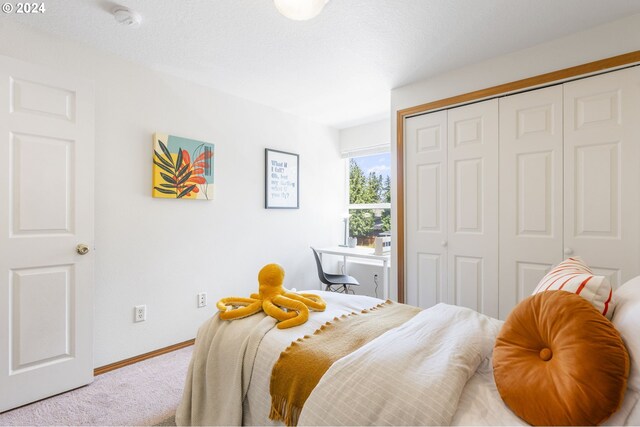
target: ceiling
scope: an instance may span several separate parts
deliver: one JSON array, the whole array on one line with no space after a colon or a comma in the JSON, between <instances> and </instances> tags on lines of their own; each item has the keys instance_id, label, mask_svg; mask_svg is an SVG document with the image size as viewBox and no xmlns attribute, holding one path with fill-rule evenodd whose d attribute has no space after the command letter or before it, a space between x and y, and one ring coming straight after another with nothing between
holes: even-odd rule
<instances>
[{"instance_id":1,"label":"ceiling","mask_svg":"<svg viewBox=\"0 0 640 427\"><path fill-rule=\"evenodd\" d=\"M129 60L247 99L338 128L342 128L389 116L391 89L452 69L524 48L623 17L640 11L640 0L331 0L319 16L311 21L292 21L278 14L271 0L46 0L47 11L41 15L12 15L15 19L27 25L109 51ZM140 28L132 29L117 24L110 13L117 4L132 8L143 16Z\"/></svg>"}]
</instances>

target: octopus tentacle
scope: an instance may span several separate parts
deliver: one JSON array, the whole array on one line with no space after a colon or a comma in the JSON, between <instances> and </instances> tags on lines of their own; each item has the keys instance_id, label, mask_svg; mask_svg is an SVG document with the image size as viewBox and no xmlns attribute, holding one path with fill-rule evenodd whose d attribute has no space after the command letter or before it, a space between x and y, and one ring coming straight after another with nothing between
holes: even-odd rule
<instances>
[{"instance_id":1,"label":"octopus tentacle","mask_svg":"<svg viewBox=\"0 0 640 427\"><path fill-rule=\"evenodd\" d=\"M318 295L305 293L300 295L310 300L322 305L326 308L326 303L323 298ZM323 310L319 310L319 311L323 311L324 309Z\"/></svg>"},{"instance_id":2,"label":"octopus tentacle","mask_svg":"<svg viewBox=\"0 0 640 427\"><path fill-rule=\"evenodd\" d=\"M287 312L278 307L271 301L271 300L267 299L262 302L262 307L266 314L280 321L285 321L293 318L297 316L297 314L295 311L291 311Z\"/></svg>"},{"instance_id":3,"label":"octopus tentacle","mask_svg":"<svg viewBox=\"0 0 640 427\"><path fill-rule=\"evenodd\" d=\"M312 300L317 301L324 301L320 296L316 294L306 293L296 292L296 294Z\"/></svg>"},{"instance_id":4,"label":"octopus tentacle","mask_svg":"<svg viewBox=\"0 0 640 427\"><path fill-rule=\"evenodd\" d=\"M293 318L279 322L276 326L280 329L285 329L305 323L308 319L309 315L309 309L303 302L292 299L282 295L278 295L272 299L273 303L277 305L291 310L295 310L296 314Z\"/></svg>"},{"instance_id":5,"label":"octopus tentacle","mask_svg":"<svg viewBox=\"0 0 640 427\"><path fill-rule=\"evenodd\" d=\"M231 297L226 297L228 298L223 298L218 301L216 305L218 309L222 312L226 311L228 307L235 306L247 306L259 300L259 298Z\"/></svg>"},{"instance_id":6,"label":"octopus tentacle","mask_svg":"<svg viewBox=\"0 0 640 427\"><path fill-rule=\"evenodd\" d=\"M252 315L262 310L262 301L248 298L225 298L217 303L217 306L220 310L219 317L223 320L230 320L242 318ZM227 310L227 306L241 306L238 308Z\"/></svg>"},{"instance_id":7,"label":"octopus tentacle","mask_svg":"<svg viewBox=\"0 0 640 427\"><path fill-rule=\"evenodd\" d=\"M324 300L320 296L312 294L304 294L288 292L284 292L284 296L294 300L299 301L306 305L310 309L316 311L324 311L326 308L326 304Z\"/></svg>"}]
</instances>

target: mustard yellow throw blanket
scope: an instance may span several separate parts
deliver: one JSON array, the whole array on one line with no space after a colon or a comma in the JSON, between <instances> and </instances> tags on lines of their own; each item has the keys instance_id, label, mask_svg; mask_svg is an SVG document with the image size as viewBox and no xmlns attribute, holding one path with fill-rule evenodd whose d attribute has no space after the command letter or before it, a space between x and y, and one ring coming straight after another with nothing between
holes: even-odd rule
<instances>
[{"instance_id":1,"label":"mustard yellow throw blanket","mask_svg":"<svg viewBox=\"0 0 640 427\"><path fill-rule=\"evenodd\" d=\"M307 335L295 341L281 354L272 371L270 386L271 404L270 419L283 422L290 426L296 425L304 404L307 399L324 374L334 362L356 350L389 330L399 326L420 312L419 308L388 301L369 309L336 318L322 326L311 335Z\"/></svg>"}]
</instances>

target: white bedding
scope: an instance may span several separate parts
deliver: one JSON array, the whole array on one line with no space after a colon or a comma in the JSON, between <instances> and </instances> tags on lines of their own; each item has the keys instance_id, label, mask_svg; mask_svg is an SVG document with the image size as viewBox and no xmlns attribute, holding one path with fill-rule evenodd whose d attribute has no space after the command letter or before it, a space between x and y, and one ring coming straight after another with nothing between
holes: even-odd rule
<instances>
[{"instance_id":1,"label":"white bedding","mask_svg":"<svg viewBox=\"0 0 640 427\"><path fill-rule=\"evenodd\" d=\"M511 411L503 402L496 387L493 375L491 359L487 358L480 366L473 377L467 383L459 400L457 410L451 424L456 425L524 426L528 425ZM603 425L608 426L619 426L623 425L634 426L640 425L640 405L637 405L640 397L635 391L628 389L623 403L620 409L607 420Z\"/></svg>"},{"instance_id":2,"label":"white bedding","mask_svg":"<svg viewBox=\"0 0 640 427\"><path fill-rule=\"evenodd\" d=\"M334 363L324 375L307 400L300 416L299 425L449 425L458 405L458 401L465 385L482 361L490 355L501 323L467 308L443 304L438 304L421 312L400 326L391 330Z\"/></svg>"},{"instance_id":3,"label":"white bedding","mask_svg":"<svg viewBox=\"0 0 640 427\"><path fill-rule=\"evenodd\" d=\"M276 425L268 419L270 408L269 382L272 368L282 351L293 341L306 334L311 334L324 323L335 317L373 307L383 301L365 296L348 296L318 291L328 304L325 312L312 312L306 324L288 329L275 329L275 320L260 313L241 320L221 321L216 314L201 326L197 335L192 359L188 370L183 397L176 414L176 425Z\"/></svg>"},{"instance_id":4,"label":"white bedding","mask_svg":"<svg viewBox=\"0 0 640 427\"><path fill-rule=\"evenodd\" d=\"M200 328L183 398L176 417L177 425L282 425L269 420L270 400L269 386L272 368L282 351L293 341L303 335L311 333L333 317L371 307L381 302L377 299L363 296L347 296L317 291L327 302L327 311L320 313L312 313L308 322L298 327L282 330L273 327L275 322L261 314L242 321L224 322L214 317ZM490 352L483 351L475 372L464 386L454 407L455 412L450 422L454 425L527 425L506 407L499 395L493 379ZM608 420L607 425L640 425L640 405L636 405L639 399L637 392L628 391L622 408ZM313 396L327 379L323 378L315 391L310 396L301 415L300 423L320 423L318 416L306 411L319 411L317 401L321 395ZM340 417L333 420L333 424L361 424L354 419L346 420ZM492 319L484 326L493 325L497 330L502 322ZM372 349L378 346L375 340L358 351L367 352L370 344ZM348 366L348 356L333 366ZM351 407L355 399L351 397L342 406ZM385 362L390 365L400 358ZM333 367L324 375L332 375ZM403 406L397 401L394 406ZM373 407L374 412L381 409Z\"/></svg>"}]
</instances>

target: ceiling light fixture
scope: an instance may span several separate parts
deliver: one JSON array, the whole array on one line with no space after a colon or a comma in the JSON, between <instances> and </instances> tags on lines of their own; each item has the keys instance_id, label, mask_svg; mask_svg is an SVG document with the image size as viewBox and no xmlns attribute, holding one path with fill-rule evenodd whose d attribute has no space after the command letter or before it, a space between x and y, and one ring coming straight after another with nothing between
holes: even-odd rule
<instances>
[{"instance_id":1,"label":"ceiling light fixture","mask_svg":"<svg viewBox=\"0 0 640 427\"><path fill-rule=\"evenodd\" d=\"M136 28L140 26L142 19L140 14L127 8L118 6L112 12L116 21L120 24L132 28Z\"/></svg>"},{"instance_id":2,"label":"ceiling light fixture","mask_svg":"<svg viewBox=\"0 0 640 427\"><path fill-rule=\"evenodd\" d=\"M287 18L300 21L312 19L320 13L329 0L273 0L278 11Z\"/></svg>"}]
</instances>

